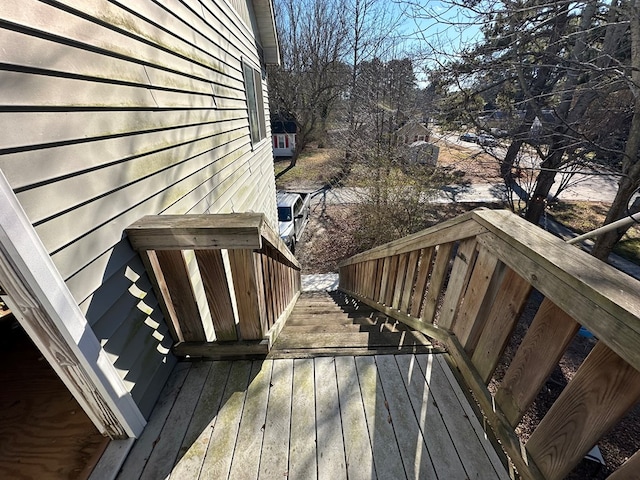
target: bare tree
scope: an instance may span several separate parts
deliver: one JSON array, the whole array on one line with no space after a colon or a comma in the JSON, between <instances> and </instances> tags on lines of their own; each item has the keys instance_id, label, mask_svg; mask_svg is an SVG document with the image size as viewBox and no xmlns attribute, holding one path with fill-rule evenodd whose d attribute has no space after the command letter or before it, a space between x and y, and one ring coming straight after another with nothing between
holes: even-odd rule
<instances>
[{"instance_id":1,"label":"bare tree","mask_svg":"<svg viewBox=\"0 0 640 480\"><path fill-rule=\"evenodd\" d=\"M640 150L640 0L633 0L625 5L630 25L631 46L630 73L627 78L629 89L633 95L633 115L625 147L622 168L622 174L617 193L605 220L605 225L614 222L629 213L628 206L630 199L640 186L640 160L639 156ZM608 232L598 237L592 251L593 255L601 259L606 259L615 245L622 237L629 227Z\"/></svg>"},{"instance_id":2,"label":"bare tree","mask_svg":"<svg viewBox=\"0 0 640 480\"><path fill-rule=\"evenodd\" d=\"M484 119L491 110L511 113L508 134L509 145L504 156L499 158L501 174L508 185L516 186L513 175L518 169L517 161L525 144L536 152L535 181L527 199L526 218L535 223L539 221L557 175L564 175L559 187L580 167L622 167L623 179L620 183L620 202L613 203L610 221L616 220L637 183L634 179L637 151L633 151L633 121L638 104L632 109L619 100L629 92L637 92L636 68L630 48L629 21L638 19L638 12L630 10L636 0L615 0L608 2L589 0L583 2L526 0L522 2L481 1L450 3L450 8L466 12L466 15L448 16L451 28L463 27L467 17L482 25L482 39L455 52L440 51L438 55L439 68L434 76L441 83L440 90L448 99L446 119L452 124L475 124L477 129L488 129ZM444 43L431 41L426 48L433 56L434 46ZM617 117L623 121L597 121ZM603 111L614 112L602 116Z\"/></svg>"},{"instance_id":3,"label":"bare tree","mask_svg":"<svg viewBox=\"0 0 640 480\"><path fill-rule=\"evenodd\" d=\"M309 142L321 137L324 133L328 120L348 81L349 69L343 61L347 46L347 29L343 18L341 2L334 0L277 0L276 5L276 19L280 40L282 59L282 65L271 69L269 75L270 108L272 113L291 119L296 123L297 129L296 151L292 160L293 166L299 153Z\"/></svg>"}]
</instances>

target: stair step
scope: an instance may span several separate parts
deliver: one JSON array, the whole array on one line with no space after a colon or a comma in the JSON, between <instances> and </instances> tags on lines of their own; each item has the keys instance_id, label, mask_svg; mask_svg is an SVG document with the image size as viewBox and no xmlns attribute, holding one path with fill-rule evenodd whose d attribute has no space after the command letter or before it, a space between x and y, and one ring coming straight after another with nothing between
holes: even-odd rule
<instances>
[{"instance_id":1,"label":"stair step","mask_svg":"<svg viewBox=\"0 0 640 480\"><path fill-rule=\"evenodd\" d=\"M351 332L347 335L340 333L305 333L301 335L283 329L277 340L278 348L282 349L328 347L338 348L353 347L415 346L416 345L431 345L424 338L420 338L411 331L399 332Z\"/></svg>"},{"instance_id":2,"label":"stair step","mask_svg":"<svg viewBox=\"0 0 640 480\"><path fill-rule=\"evenodd\" d=\"M284 358L309 357L319 355L369 355L379 353L432 353L432 347L428 339L422 334L374 309L340 293L313 292L301 294L291 314L275 342L269 355L274 358Z\"/></svg>"},{"instance_id":3,"label":"stair step","mask_svg":"<svg viewBox=\"0 0 640 480\"><path fill-rule=\"evenodd\" d=\"M389 323L369 324L335 323L329 324L290 324L286 327L288 332L299 334L306 333L339 333L350 334L356 332L397 332L408 331L407 326Z\"/></svg>"}]
</instances>

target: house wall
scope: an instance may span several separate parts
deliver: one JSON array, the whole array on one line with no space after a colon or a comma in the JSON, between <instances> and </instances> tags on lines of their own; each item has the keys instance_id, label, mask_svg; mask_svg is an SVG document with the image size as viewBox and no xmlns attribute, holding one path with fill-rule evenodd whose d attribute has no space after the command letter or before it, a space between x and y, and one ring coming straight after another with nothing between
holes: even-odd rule
<instances>
[{"instance_id":1,"label":"house wall","mask_svg":"<svg viewBox=\"0 0 640 480\"><path fill-rule=\"evenodd\" d=\"M399 144L406 143L412 143L417 140L428 141L430 132L427 128L420 124L409 124L402 127L396 132L396 136Z\"/></svg>"},{"instance_id":2,"label":"house wall","mask_svg":"<svg viewBox=\"0 0 640 480\"><path fill-rule=\"evenodd\" d=\"M273 153L275 157L292 157L295 150L295 142L296 138L294 134L281 133L283 134L276 134L272 135ZM284 148L280 147L280 139L284 140Z\"/></svg>"},{"instance_id":3,"label":"house wall","mask_svg":"<svg viewBox=\"0 0 640 480\"><path fill-rule=\"evenodd\" d=\"M167 0L160 5L150 0L129 0L126 9L106 0L63 0L47 3L34 0L3 0L0 4L0 104L0 166L67 285L143 413L147 416L175 361L169 350L172 342L141 261L123 237L123 229L144 215L260 211L277 227L270 131L262 141L251 146L241 61L260 67L251 2L235 2L243 9L242 18L226 0ZM262 82L266 119L268 115L266 80Z\"/></svg>"}]
</instances>

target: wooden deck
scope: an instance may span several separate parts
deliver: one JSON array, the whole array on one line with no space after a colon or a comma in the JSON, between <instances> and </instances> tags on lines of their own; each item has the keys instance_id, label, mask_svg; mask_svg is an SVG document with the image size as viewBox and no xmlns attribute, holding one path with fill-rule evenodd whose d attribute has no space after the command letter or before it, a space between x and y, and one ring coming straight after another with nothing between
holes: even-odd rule
<instances>
[{"instance_id":1,"label":"wooden deck","mask_svg":"<svg viewBox=\"0 0 640 480\"><path fill-rule=\"evenodd\" d=\"M497 454L488 440L442 354L426 353L433 351L426 338L340 294L302 296L267 360L207 361L185 361L178 364L168 382L143 434L133 447L119 475L119 479L275 479L370 479L435 478L446 479L509 478ZM313 334L313 342L301 340Z\"/></svg>"},{"instance_id":2,"label":"wooden deck","mask_svg":"<svg viewBox=\"0 0 640 480\"><path fill-rule=\"evenodd\" d=\"M403 478L480 479L509 478L441 355L398 355L321 357L313 359L282 359L259 361L208 361L178 364L142 436L135 444L118 478L232 479L321 479L362 478L399 479Z\"/></svg>"},{"instance_id":3,"label":"wooden deck","mask_svg":"<svg viewBox=\"0 0 640 480\"><path fill-rule=\"evenodd\" d=\"M377 341L350 351L345 338L338 341L337 356L328 356L327 345L321 343L317 358L308 345L298 349L289 348L294 340L282 342L287 346L279 355L277 347L267 360L209 361L180 362L176 367L143 434L133 447L119 475L118 479L198 479L342 479L403 479L481 479L508 478L508 474L482 429L442 354L407 353L374 355L377 349L428 348L422 340L379 319L367 323L370 314L356 306L341 305L337 298L338 307L358 325L365 324L377 331L388 329L393 333L388 339L411 339L400 346ZM299 328L299 335L312 334L313 325L303 326L305 315L292 317L290 327ZM363 331L349 327L342 335L362 338ZM338 337L330 330L316 333L322 341ZM315 300L303 299L300 306L307 308ZM297 352L303 358L290 358ZM332 315L338 324L340 315Z\"/></svg>"}]
</instances>

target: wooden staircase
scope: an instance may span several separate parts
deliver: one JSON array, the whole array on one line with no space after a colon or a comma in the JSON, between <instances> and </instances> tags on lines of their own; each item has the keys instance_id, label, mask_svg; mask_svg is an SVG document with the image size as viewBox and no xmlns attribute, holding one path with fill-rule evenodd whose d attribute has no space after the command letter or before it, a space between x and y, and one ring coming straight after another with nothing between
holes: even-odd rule
<instances>
[{"instance_id":1,"label":"wooden staircase","mask_svg":"<svg viewBox=\"0 0 640 480\"><path fill-rule=\"evenodd\" d=\"M391 354L396 353L432 353L433 347L424 335L372 308L338 291L333 292L308 292L302 293L269 354L269 358L302 358L322 356Z\"/></svg>"}]
</instances>

